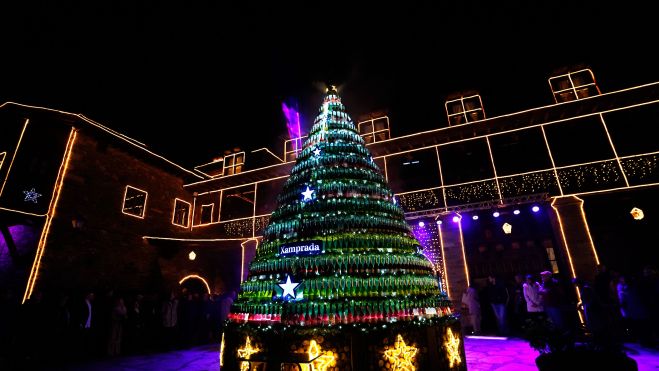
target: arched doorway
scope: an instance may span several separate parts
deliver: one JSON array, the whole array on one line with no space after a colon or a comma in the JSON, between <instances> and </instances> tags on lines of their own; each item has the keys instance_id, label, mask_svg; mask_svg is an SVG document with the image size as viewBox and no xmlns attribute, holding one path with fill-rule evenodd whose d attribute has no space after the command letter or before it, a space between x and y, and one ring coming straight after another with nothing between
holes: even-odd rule
<instances>
[{"instance_id":1,"label":"arched doorway","mask_svg":"<svg viewBox=\"0 0 659 371\"><path fill-rule=\"evenodd\" d=\"M200 276L195 274L191 274L182 278L179 282L179 284L183 290L191 293L204 294L211 294L211 290L207 280Z\"/></svg>"}]
</instances>

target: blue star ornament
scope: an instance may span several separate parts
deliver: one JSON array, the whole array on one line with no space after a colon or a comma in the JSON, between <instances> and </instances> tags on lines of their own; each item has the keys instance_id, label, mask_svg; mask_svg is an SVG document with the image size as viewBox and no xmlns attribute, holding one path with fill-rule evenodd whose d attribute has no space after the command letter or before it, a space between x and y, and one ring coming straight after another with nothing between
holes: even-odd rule
<instances>
[{"instance_id":1,"label":"blue star ornament","mask_svg":"<svg viewBox=\"0 0 659 371\"><path fill-rule=\"evenodd\" d=\"M306 191L302 192L303 197L304 195L303 201L311 200L314 192L314 190L310 189L309 186L307 186Z\"/></svg>"},{"instance_id":2,"label":"blue star ornament","mask_svg":"<svg viewBox=\"0 0 659 371\"><path fill-rule=\"evenodd\" d=\"M24 201L27 202L32 201L30 202L38 203L38 197L41 197L42 195L36 192L34 187L31 190L27 191L23 191L23 192L25 196Z\"/></svg>"},{"instance_id":3,"label":"blue star ornament","mask_svg":"<svg viewBox=\"0 0 659 371\"><path fill-rule=\"evenodd\" d=\"M301 284L299 283L293 283L289 275L287 275L286 283L282 283L278 284L283 290L282 297L284 299L286 299L289 294L294 300L296 297L295 289Z\"/></svg>"}]
</instances>

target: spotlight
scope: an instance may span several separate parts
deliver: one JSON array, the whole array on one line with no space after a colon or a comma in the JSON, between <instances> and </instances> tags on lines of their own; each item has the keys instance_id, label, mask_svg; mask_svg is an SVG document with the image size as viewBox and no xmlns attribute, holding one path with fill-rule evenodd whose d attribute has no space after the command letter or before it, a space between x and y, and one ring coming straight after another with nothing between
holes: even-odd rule
<instances>
[{"instance_id":1,"label":"spotlight","mask_svg":"<svg viewBox=\"0 0 659 371\"><path fill-rule=\"evenodd\" d=\"M437 225L441 225L442 223L442 221L441 220L437 220L436 223Z\"/></svg>"},{"instance_id":2,"label":"spotlight","mask_svg":"<svg viewBox=\"0 0 659 371\"><path fill-rule=\"evenodd\" d=\"M424 227L425 225L426 224L422 221L421 220L418 224L419 227Z\"/></svg>"},{"instance_id":3,"label":"spotlight","mask_svg":"<svg viewBox=\"0 0 659 371\"><path fill-rule=\"evenodd\" d=\"M452 221L456 223L460 221L461 218L460 217L456 215L457 216L453 216Z\"/></svg>"},{"instance_id":4,"label":"spotlight","mask_svg":"<svg viewBox=\"0 0 659 371\"><path fill-rule=\"evenodd\" d=\"M500 216L500 213L497 211L496 211L491 215L496 218Z\"/></svg>"},{"instance_id":5,"label":"spotlight","mask_svg":"<svg viewBox=\"0 0 659 371\"><path fill-rule=\"evenodd\" d=\"M478 218L478 215L473 215L472 218L474 220L478 220L479 216Z\"/></svg>"},{"instance_id":6,"label":"spotlight","mask_svg":"<svg viewBox=\"0 0 659 371\"><path fill-rule=\"evenodd\" d=\"M513 211L514 215L516 215L520 214L520 210L517 209Z\"/></svg>"},{"instance_id":7,"label":"spotlight","mask_svg":"<svg viewBox=\"0 0 659 371\"><path fill-rule=\"evenodd\" d=\"M538 212L540 210L539 206L535 205L532 207L532 211L534 212Z\"/></svg>"},{"instance_id":8,"label":"spotlight","mask_svg":"<svg viewBox=\"0 0 659 371\"><path fill-rule=\"evenodd\" d=\"M505 234L510 234L512 231L512 225L511 225L508 223L504 223L502 227L503 230Z\"/></svg>"}]
</instances>

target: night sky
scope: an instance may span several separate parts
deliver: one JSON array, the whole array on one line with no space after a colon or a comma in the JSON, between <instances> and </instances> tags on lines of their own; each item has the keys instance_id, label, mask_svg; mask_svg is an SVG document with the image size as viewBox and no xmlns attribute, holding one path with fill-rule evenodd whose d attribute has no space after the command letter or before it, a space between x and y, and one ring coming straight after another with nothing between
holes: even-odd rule
<instances>
[{"instance_id":1,"label":"night sky","mask_svg":"<svg viewBox=\"0 0 659 371\"><path fill-rule=\"evenodd\" d=\"M486 2L456 1L449 5L435 5L431 2L374 2L357 7L349 2L326 1L312 6L290 2L216 1L41 1L37 3L20 1L10 9L5 5L0 9L1 53L0 103L9 101L79 113L143 142L157 152L187 167L204 163L228 149L281 148L286 129L280 103L298 103L302 116L303 130L308 129L320 104L325 82L339 86L348 111L354 119L369 112L386 110L391 119L392 136L446 126L444 104L447 94L472 89L480 93L488 117L553 103L547 80L558 67L581 65L592 68L603 92L659 81L654 12L647 4L562 1L490 1Z\"/></svg>"}]
</instances>

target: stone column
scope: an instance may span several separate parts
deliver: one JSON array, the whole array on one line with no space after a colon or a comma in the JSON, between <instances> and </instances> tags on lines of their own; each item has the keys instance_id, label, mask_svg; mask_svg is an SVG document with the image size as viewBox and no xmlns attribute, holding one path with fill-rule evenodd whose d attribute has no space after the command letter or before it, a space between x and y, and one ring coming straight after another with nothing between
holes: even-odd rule
<instances>
[{"instance_id":1,"label":"stone column","mask_svg":"<svg viewBox=\"0 0 659 371\"><path fill-rule=\"evenodd\" d=\"M461 226L461 222L454 222L449 218L443 218L442 224L438 225L440 229L440 243L442 247L443 261L445 269L445 279L447 283L449 297L454 302L454 308L460 308L462 295L466 290L469 284L469 280Z\"/></svg>"},{"instance_id":2,"label":"stone column","mask_svg":"<svg viewBox=\"0 0 659 371\"><path fill-rule=\"evenodd\" d=\"M552 218L554 219L552 224L558 240L560 244L561 254L565 261L563 266L567 266L571 277L575 276L592 282L596 272L596 268L599 263L597 254L589 229L583 206L584 201L576 196L555 197L551 204L554 211Z\"/></svg>"}]
</instances>

